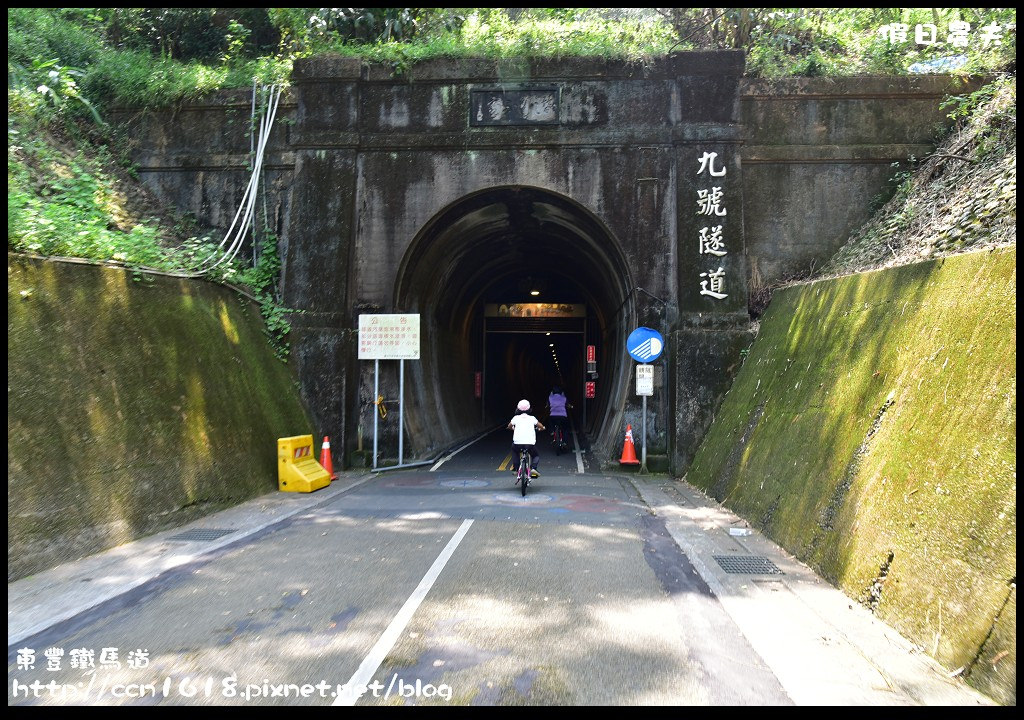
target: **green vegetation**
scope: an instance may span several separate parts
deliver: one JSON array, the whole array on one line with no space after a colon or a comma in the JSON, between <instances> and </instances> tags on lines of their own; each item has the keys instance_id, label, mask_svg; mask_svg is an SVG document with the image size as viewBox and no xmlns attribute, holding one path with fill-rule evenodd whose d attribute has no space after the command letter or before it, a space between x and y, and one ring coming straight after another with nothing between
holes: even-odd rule
<instances>
[{"instance_id":1,"label":"green vegetation","mask_svg":"<svg viewBox=\"0 0 1024 720\"><path fill-rule=\"evenodd\" d=\"M748 53L748 74L766 76L880 73L906 73L911 63L962 53L968 61L962 72L999 70L1015 63L1015 9L910 9L892 8L802 9L740 8L607 9L595 8L255 8L120 8L74 9L13 8L8 10L9 68L20 68L28 82L14 80L13 89L35 90L47 69L40 65L54 60L63 67L82 70L81 91L92 103L152 106L166 104L224 87L249 87L254 76L263 82L286 82L293 58L333 52L401 66L436 57L545 57L600 56L641 62L677 50L740 48ZM948 45L953 23L969 23L962 48ZM934 44L918 44L915 32L917 25L936 28ZM908 27L905 40L883 35L880 30L895 23Z\"/></svg>"},{"instance_id":2,"label":"green vegetation","mask_svg":"<svg viewBox=\"0 0 1024 720\"><path fill-rule=\"evenodd\" d=\"M45 256L68 256L122 264L129 268L195 275L221 254L216 239L200 233L194 222L160 206L136 181L128 158L121 154L129 143L101 117L112 102L170 103L244 79L251 84L254 77L281 77L274 59L249 59L228 64L223 57L213 66L152 55L145 47L112 48L103 40L120 32L140 43L138 36L118 29L126 9L110 10L107 21L97 11L15 8L9 10L8 241L10 250ZM239 285L255 295L264 312L271 343L282 360L288 355L286 310L276 299L276 276L279 266L275 242L263 221L257 224L262 249L256 263L226 262L205 275L214 280ZM196 28L184 28L192 38ZM107 22L105 34L98 31Z\"/></svg>"},{"instance_id":3,"label":"green vegetation","mask_svg":"<svg viewBox=\"0 0 1024 720\"><path fill-rule=\"evenodd\" d=\"M750 9L746 17L741 9L725 15L734 18L718 32L723 38L720 44L732 39L734 47L744 47L748 53L747 74L766 77L874 74L906 74L913 64L959 55L964 56L964 64L954 71L967 74L1007 69L1015 63L1015 29L1007 31L1007 25L1015 22L1015 9L933 8L832 8L776 9ZM951 47L949 41L955 23L968 23L969 27L962 47ZM894 24L904 26L906 37L881 34L881 30ZM930 42L929 26L935 28L935 44L918 44L916 33L917 26L922 26L922 41ZM1003 29L986 41L983 29L994 23Z\"/></svg>"}]
</instances>

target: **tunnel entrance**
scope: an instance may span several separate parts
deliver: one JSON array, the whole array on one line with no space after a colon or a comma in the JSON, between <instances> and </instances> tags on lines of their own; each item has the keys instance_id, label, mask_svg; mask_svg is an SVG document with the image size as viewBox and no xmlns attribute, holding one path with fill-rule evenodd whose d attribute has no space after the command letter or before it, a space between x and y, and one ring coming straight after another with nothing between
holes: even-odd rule
<instances>
[{"instance_id":1,"label":"tunnel entrance","mask_svg":"<svg viewBox=\"0 0 1024 720\"><path fill-rule=\"evenodd\" d=\"M572 423L591 437L598 436L625 394L628 372L625 353L605 351L620 347L632 318L628 266L617 241L593 214L569 198L537 188L515 186L488 189L465 197L442 210L422 228L404 255L395 284L395 311L421 314L421 360L410 367L408 430L413 446L424 455L488 427L508 421L519 399L528 398L535 409L543 409L552 385L561 384L574 408ZM587 368L586 346L595 345L596 363ZM587 381L594 381L594 399L584 398Z\"/></svg>"},{"instance_id":2,"label":"tunnel entrance","mask_svg":"<svg viewBox=\"0 0 1024 720\"><path fill-rule=\"evenodd\" d=\"M488 415L512 415L519 400L528 399L533 406L535 415L541 417L546 399L555 384L565 391L576 412L573 418L576 427L587 427L589 406L582 390L588 376L586 365L586 306L577 302L527 302L485 305L483 363L484 382L481 393L482 419L486 423Z\"/></svg>"}]
</instances>

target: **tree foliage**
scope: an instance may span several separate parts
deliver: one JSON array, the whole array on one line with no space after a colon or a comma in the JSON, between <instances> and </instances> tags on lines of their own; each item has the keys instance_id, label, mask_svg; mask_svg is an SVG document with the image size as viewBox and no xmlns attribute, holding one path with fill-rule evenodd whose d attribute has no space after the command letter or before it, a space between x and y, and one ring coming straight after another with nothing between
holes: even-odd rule
<instances>
[{"instance_id":1,"label":"tree foliage","mask_svg":"<svg viewBox=\"0 0 1024 720\"><path fill-rule=\"evenodd\" d=\"M915 63L952 55L964 55L964 71L1009 70L1015 66L1015 9L934 8L661 8L657 12L673 27L679 46L706 49L744 49L748 56L748 74L773 77L795 75L904 74ZM968 23L972 32L965 47L952 46L947 40L952 23ZM913 31L919 26L935 25L938 42L931 44L917 44ZM905 25L911 33L906 41L893 42L882 33L883 28L895 23ZM994 23L1002 29L1001 41L986 43L982 29Z\"/></svg>"},{"instance_id":2,"label":"tree foliage","mask_svg":"<svg viewBox=\"0 0 1024 720\"><path fill-rule=\"evenodd\" d=\"M75 80L79 95L98 111L110 103L153 105L193 97L215 88L249 86L254 76L263 81L286 81L293 58L330 51L390 63L397 69L431 57L602 56L642 62L675 50L732 48L746 50L748 74L760 77L906 73L911 64L956 54L966 57L965 72L1015 68L1015 9L930 8L374 8L13 8L8 11L9 63L14 85L33 89L46 82L37 71L46 63L83 72ZM971 24L971 43L957 49L944 42L928 45L889 42L878 32L889 23L934 24L944 39L954 21ZM1005 30L999 43L983 43L981 28L995 22ZM91 111L85 104L75 100L76 110Z\"/></svg>"}]
</instances>

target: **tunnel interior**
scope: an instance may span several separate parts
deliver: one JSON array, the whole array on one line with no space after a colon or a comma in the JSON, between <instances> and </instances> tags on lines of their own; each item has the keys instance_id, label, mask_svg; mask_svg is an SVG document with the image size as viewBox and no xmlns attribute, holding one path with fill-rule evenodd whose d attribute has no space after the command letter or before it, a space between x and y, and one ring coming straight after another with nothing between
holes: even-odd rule
<instances>
[{"instance_id":1,"label":"tunnel interior","mask_svg":"<svg viewBox=\"0 0 1024 720\"><path fill-rule=\"evenodd\" d=\"M594 215L568 198L543 190L520 186L496 188L467 196L438 213L417 235L403 259L395 287L395 308L401 311L421 314L421 361L413 364L408 428L413 445L428 453L456 439L509 420L519 399L527 398L542 421L548 419L544 407L553 384L561 385L573 406L573 425L591 435L598 434L623 383L625 363L605 351L610 339L622 334L631 311L627 265L613 236ZM594 398L585 398L587 381L594 382ZM587 345L594 347L594 364L587 364Z\"/></svg>"}]
</instances>

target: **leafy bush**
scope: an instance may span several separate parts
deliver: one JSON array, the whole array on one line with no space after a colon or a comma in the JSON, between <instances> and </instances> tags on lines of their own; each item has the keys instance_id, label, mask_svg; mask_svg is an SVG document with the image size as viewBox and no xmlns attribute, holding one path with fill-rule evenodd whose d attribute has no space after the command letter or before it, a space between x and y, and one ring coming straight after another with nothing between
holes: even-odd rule
<instances>
[{"instance_id":1,"label":"leafy bush","mask_svg":"<svg viewBox=\"0 0 1024 720\"><path fill-rule=\"evenodd\" d=\"M74 22L59 10L34 8L8 8L8 64L30 68L35 61L44 61L56 58L63 66L85 68L97 59L105 50L101 40L87 22Z\"/></svg>"},{"instance_id":2,"label":"leafy bush","mask_svg":"<svg viewBox=\"0 0 1024 720\"><path fill-rule=\"evenodd\" d=\"M275 27L267 8L114 8L105 10L104 37L112 48L147 52L156 56L173 58L184 61L197 60L207 62L229 60L243 56L251 57L274 53L280 41L280 31Z\"/></svg>"}]
</instances>

